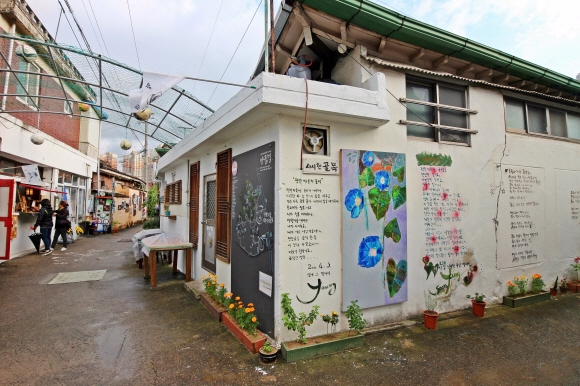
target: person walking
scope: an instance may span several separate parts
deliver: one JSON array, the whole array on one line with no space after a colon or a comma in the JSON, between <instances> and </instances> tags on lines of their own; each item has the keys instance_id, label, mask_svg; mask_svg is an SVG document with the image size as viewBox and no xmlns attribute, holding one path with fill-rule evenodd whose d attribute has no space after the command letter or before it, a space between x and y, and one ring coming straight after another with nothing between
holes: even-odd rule
<instances>
[{"instance_id":1,"label":"person walking","mask_svg":"<svg viewBox=\"0 0 580 386\"><path fill-rule=\"evenodd\" d=\"M38 227L40 227L41 236L45 246L45 250L43 252L44 255L48 255L52 252L50 238L53 225L52 217L53 211L49 199L43 199L41 202L41 207L38 213L38 217L34 225L29 228L34 231Z\"/></svg>"},{"instance_id":2,"label":"person walking","mask_svg":"<svg viewBox=\"0 0 580 386\"><path fill-rule=\"evenodd\" d=\"M62 236L63 242L63 246L61 251L66 251L68 243L67 236L67 232L71 225L70 221L68 220L69 214L68 207L68 203L64 200L59 203L59 208L56 212L55 231L51 247L54 250L56 246L59 236Z\"/></svg>"}]
</instances>

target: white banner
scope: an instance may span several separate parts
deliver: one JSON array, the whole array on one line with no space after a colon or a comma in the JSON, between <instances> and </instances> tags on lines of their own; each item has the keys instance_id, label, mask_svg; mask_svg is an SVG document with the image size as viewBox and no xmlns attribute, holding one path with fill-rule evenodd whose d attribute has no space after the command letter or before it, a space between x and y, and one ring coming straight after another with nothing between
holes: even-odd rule
<instances>
[{"instance_id":1,"label":"white banner","mask_svg":"<svg viewBox=\"0 0 580 386\"><path fill-rule=\"evenodd\" d=\"M29 184L38 185L42 185L42 181L38 170L38 166L35 164L31 164L33 165L25 165L21 166L23 172L26 179L25 183Z\"/></svg>"},{"instance_id":2,"label":"white banner","mask_svg":"<svg viewBox=\"0 0 580 386\"><path fill-rule=\"evenodd\" d=\"M134 113L145 108L164 93L180 82L186 77L180 76L151 72L143 72L142 88L129 91L129 101L131 113Z\"/></svg>"}]
</instances>

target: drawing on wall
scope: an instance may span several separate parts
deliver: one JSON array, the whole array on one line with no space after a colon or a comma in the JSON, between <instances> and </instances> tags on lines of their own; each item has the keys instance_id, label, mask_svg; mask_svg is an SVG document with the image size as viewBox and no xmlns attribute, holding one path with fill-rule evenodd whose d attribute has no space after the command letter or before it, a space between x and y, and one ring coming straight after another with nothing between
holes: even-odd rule
<instances>
[{"instance_id":1,"label":"drawing on wall","mask_svg":"<svg viewBox=\"0 0 580 386\"><path fill-rule=\"evenodd\" d=\"M418 166L425 166L423 165L432 166L452 166L452 161L451 156L439 154L430 153L426 152L423 152L416 155L417 163Z\"/></svg>"},{"instance_id":2,"label":"drawing on wall","mask_svg":"<svg viewBox=\"0 0 580 386\"><path fill-rule=\"evenodd\" d=\"M359 150L343 149L341 156L342 220L343 280L343 304L348 304L353 300L358 300L362 309L407 301L407 228L405 154Z\"/></svg>"}]
</instances>

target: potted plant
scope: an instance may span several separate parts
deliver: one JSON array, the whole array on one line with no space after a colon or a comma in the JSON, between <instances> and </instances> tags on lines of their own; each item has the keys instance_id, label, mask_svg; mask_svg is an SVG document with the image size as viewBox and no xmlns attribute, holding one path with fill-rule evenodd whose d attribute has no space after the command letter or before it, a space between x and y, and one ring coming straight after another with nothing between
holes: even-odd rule
<instances>
[{"instance_id":1,"label":"potted plant","mask_svg":"<svg viewBox=\"0 0 580 386\"><path fill-rule=\"evenodd\" d=\"M258 351L260 359L263 361L261 362L268 363L273 362L276 358L278 351L277 347L271 346L270 341L266 341L264 345Z\"/></svg>"},{"instance_id":2,"label":"potted plant","mask_svg":"<svg viewBox=\"0 0 580 386\"><path fill-rule=\"evenodd\" d=\"M476 292L474 296L470 295L465 296L469 299L473 299L471 300L472 304L472 310L474 315L478 317L482 317L484 316L486 303L484 300L485 296L484 294L480 294Z\"/></svg>"},{"instance_id":3,"label":"potted plant","mask_svg":"<svg viewBox=\"0 0 580 386\"><path fill-rule=\"evenodd\" d=\"M165 215L168 216L170 216L171 215L170 208L169 204L164 204Z\"/></svg>"},{"instance_id":4,"label":"potted plant","mask_svg":"<svg viewBox=\"0 0 580 386\"><path fill-rule=\"evenodd\" d=\"M253 303L244 304L238 295L232 300L233 293L225 293L224 298L225 304L228 304L227 308L228 312L222 314L222 322L239 341L253 354L257 353L266 342L266 336L257 330L259 323L254 313L255 309Z\"/></svg>"},{"instance_id":5,"label":"potted plant","mask_svg":"<svg viewBox=\"0 0 580 386\"><path fill-rule=\"evenodd\" d=\"M435 311L437 304L437 298L431 294L426 292L425 295L425 307L427 309L423 311L424 319L424 323L425 327L432 330L436 329L437 320L439 315L439 313Z\"/></svg>"},{"instance_id":6,"label":"potted plant","mask_svg":"<svg viewBox=\"0 0 580 386\"><path fill-rule=\"evenodd\" d=\"M560 292L563 294L567 293L568 289L567 282L567 278L565 275L562 280L560 282Z\"/></svg>"},{"instance_id":7,"label":"potted plant","mask_svg":"<svg viewBox=\"0 0 580 386\"><path fill-rule=\"evenodd\" d=\"M558 281L559 277L557 275L556 281L555 279L554 285L551 289L550 287L550 293L552 296L556 296L558 291Z\"/></svg>"},{"instance_id":8,"label":"potted plant","mask_svg":"<svg viewBox=\"0 0 580 386\"><path fill-rule=\"evenodd\" d=\"M229 306L231 298L233 294L227 292L226 287L222 284L218 284L217 275L209 274L209 276L202 276L202 280L205 292L200 295L200 302L207 308L211 315L215 317L218 321L222 321L222 314L227 311L227 307Z\"/></svg>"},{"instance_id":9,"label":"potted plant","mask_svg":"<svg viewBox=\"0 0 580 386\"><path fill-rule=\"evenodd\" d=\"M580 257L576 257L575 259L574 257L574 264L571 264L571 267L576 271L577 275L577 280L569 282L567 282L567 286L570 291L573 292L580 292Z\"/></svg>"},{"instance_id":10,"label":"potted plant","mask_svg":"<svg viewBox=\"0 0 580 386\"><path fill-rule=\"evenodd\" d=\"M503 304L515 308L544 301L550 299L550 293L543 290L544 284L542 276L538 274L532 275L531 288L532 290L528 292L528 285L529 281L526 276L515 277L513 281L508 281L508 289L509 295L503 297Z\"/></svg>"}]
</instances>

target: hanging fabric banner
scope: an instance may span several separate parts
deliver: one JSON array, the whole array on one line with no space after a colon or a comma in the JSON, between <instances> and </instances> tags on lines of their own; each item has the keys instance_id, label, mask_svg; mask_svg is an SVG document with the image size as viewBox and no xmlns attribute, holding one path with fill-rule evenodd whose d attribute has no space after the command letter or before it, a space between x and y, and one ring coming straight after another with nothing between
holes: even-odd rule
<instances>
[{"instance_id":1,"label":"hanging fabric banner","mask_svg":"<svg viewBox=\"0 0 580 386\"><path fill-rule=\"evenodd\" d=\"M155 100L161 97L163 93L164 93L183 80L186 77L159 73L149 72L143 72L142 87L139 89L129 91L129 96L130 112L134 113L144 109Z\"/></svg>"},{"instance_id":2,"label":"hanging fabric banner","mask_svg":"<svg viewBox=\"0 0 580 386\"><path fill-rule=\"evenodd\" d=\"M22 165L21 167L26 180L25 183L29 184L38 185L42 185L42 181L39 173L38 166L39 165L33 164L29 165Z\"/></svg>"}]
</instances>

